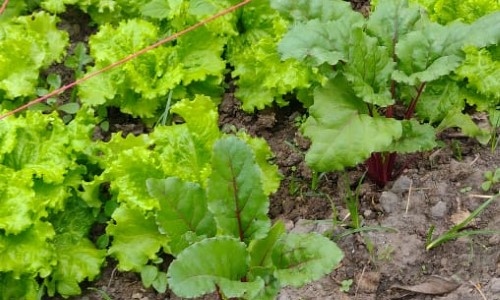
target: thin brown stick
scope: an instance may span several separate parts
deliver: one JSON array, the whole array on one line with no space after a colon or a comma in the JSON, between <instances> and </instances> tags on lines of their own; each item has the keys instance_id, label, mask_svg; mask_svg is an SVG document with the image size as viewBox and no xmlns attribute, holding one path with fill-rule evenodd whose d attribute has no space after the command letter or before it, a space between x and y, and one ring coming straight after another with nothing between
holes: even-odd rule
<instances>
[{"instance_id":1,"label":"thin brown stick","mask_svg":"<svg viewBox=\"0 0 500 300\"><path fill-rule=\"evenodd\" d=\"M105 67L89 74L67 85L66 85L30 102L0 116L0 120L23 110L35 104L42 102L47 99L63 92L81 83L131 60L141 55L166 43L174 40L181 36L198 28L220 17L230 13L251 2L253 0L245 0L214 15L203 20L183 30L161 40L145 48Z\"/></svg>"},{"instance_id":2,"label":"thin brown stick","mask_svg":"<svg viewBox=\"0 0 500 300\"><path fill-rule=\"evenodd\" d=\"M410 204L411 196L413 181L414 180L410 180L410 184L408 192L407 201L405 212L405 215L409 214L408 213Z\"/></svg>"},{"instance_id":3,"label":"thin brown stick","mask_svg":"<svg viewBox=\"0 0 500 300\"><path fill-rule=\"evenodd\" d=\"M469 283L474 286L476 290L477 290L484 300L488 300L484 293L482 291L480 287L480 283L476 284L470 280Z\"/></svg>"},{"instance_id":4,"label":"thin brown stick","mask_svg":"<svg viewBox=\"0 0 500 300\"><path fill-rule=\"evenodd\" d=\"M0 15L5 11L7 6L9 2L9 0L4 0L4 1L1 7L0 8Z\"/></svg>"}]
</instances>

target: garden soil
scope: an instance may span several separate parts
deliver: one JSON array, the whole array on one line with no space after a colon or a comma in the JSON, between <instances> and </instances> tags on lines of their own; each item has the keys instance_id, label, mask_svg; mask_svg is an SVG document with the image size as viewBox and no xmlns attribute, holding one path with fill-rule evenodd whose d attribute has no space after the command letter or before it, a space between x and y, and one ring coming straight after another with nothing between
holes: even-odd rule
<instances>
[{"instance_id":1,"label":"garden soil","mask_svg":"<svg viewBox=\"0 0 500 300\"><path fill-rule=\"evenodd\" d=\"M346 255L339 267L321 279L301 288L284 288L278 296L278 300L319 299L367 299L470 300L477 299L500 300L500 235L476 235L449 241L431 250L426 250L429 227L435 226L434 237L459 223L486 200L485 196L499 190L497 185L489 192L482 191L480 185L485 180L483 174L500 166L500 150L481 145L453 131L442 133L440 147L431 152L408 155L399 158L400 173L396 180L383 189L366 179L362 181L364 172L363 166L336 173L314 174L304 162L309 143L300 133L299 127L306 111L292 99L288 107L273 107L251 114L241 111L239 101L228 91L219 107L221 130L228 132L242 130L267 140L275 155L274 162L279 166L283 179L280 189L271 198L270 215L273 220L283 220L290 231L299 232L316 231L335 240ZM162 294L143 287L138 274L118 272L114 261L110 258L99 279L82 285L82 296L70 298L74 300L96 300L100 299L131 300L181 299L169 291ZM467 230L481 229L500 230L500 201L496 201L469 224ZM359 193L359 209L364 227L374 229L354 234L348 234L350 220L345 201L350 192L354 194L357 188ZM137 134L147 129L138 121L113 112L110 116L110 127L112 131L122 130ZM351 1L356 9L368 12L366 1ZM77 35L88 35L88 31L67 23ZM96 137L106 139L101 132L96 132ZM214 294L199 299L216 299ZM70 17L73 23L79 18Z\"/></svg>"}]
</instances>

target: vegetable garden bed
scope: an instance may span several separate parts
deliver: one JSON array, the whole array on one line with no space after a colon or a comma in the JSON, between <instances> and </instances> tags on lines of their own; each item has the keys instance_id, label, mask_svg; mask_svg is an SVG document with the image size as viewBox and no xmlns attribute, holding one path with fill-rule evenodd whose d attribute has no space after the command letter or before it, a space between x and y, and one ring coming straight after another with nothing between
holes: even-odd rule
<instances>
[{"instance_id":1,"label":"vegetable garden bed","mask_svg":"<svg viewBox=\"0 0 500 300\"><path fill-rule=\"evenodd\" d=\"M443 1L392 1L376 1L371 9L364 1L316 0L312 1L252 0L242 1L177 0L105 1L48 0L44 1L5 1L0 14L0 177L0 299L178 299L184 297L263 299L496 299L500 293L500 215L496 201L500 182L498 139L500 119L499 6L497 1L461 1L447 7Z\"/></svg>"}]
</instances>

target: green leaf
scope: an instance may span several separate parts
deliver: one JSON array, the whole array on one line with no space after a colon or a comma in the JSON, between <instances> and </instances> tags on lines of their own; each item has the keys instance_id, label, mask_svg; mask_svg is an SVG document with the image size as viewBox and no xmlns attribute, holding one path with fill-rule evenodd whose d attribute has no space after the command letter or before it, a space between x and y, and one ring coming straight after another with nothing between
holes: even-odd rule
<instances>
[{"instance_id":1,"label":"green leaf","mask_svg":"<svg viewBox=\"0 0 500 300\"><path fill-rule=\"evenodd\" d=\"M77 103L67 103L58 107L57 109L64 112L68 114L76 114L80 108L80 105Z\"/></svg>"},{"instance_id":2,"label":"green leaf","mask_svg":"<svg viewBox=\"0 0 500 300\"><path fill-rule=\"evenodd\" d=\"M341 250L330 240L318 234L290 234L283 236L275 247L272 255L273 261L277 269L275 275L283 286L288 285L299 287L307 283L314 281L331 272L340 262L344 256Z\"/></svg>"},{"instance_id":3,"label":"green leaf","mask_svg":"<svg viewBox=\"0 0 500 300\"><path fill-rule=\"evenodd\" d=\"M140 275L141 273L141 280L144 286L144 287L149 288L157 277L159 273L158 267L150 265L145 265L141 270Z\"/></svg>"},{"instance_id":4,"label":"green leaf","mask_svg":"<svg viewBox=\"0 0 500 300\"><path fill-rule=\"evenodd\" d=\"M201 96L196 96L194 100L185 99L178 102L171 108L171 112L181 116L186 123L177 125L161 127L156 127L154 132L151 135L156 143L156 151L164 158L161 162L162 168L167 175L178 177L184 180L198 183L204 185L207 178L211 171L211 166L210 164L213 144L219 138L221 134L218 127L218 115L216 107L209 97ZM163 178L168 176L155 177L158 178Z\"/></svg>"},{"instance_id":5,"label":"green leaf","mask_svg":"<svg viewBox=\"0 0 500 300\"><path fill-rule=\"evenodd\" d=\"M23 274L37 274L43 278L48 276L52 271L52 266L56 263L55 256L55 249L51 242L55 235L54 229L49 223L39 221L34 223L31 227L16 235L10 235L0 234L0 266L0 274L3 272L12 272L15 277L19 277Z\"/></svg>"},{"instance_id":6,"label":"green leaf","mask_svg":"<svg viewBox=\"0 0 500 300\"><path fill-rule=\"evenodd\" d=\"M154 0L149 2L144 6L143 7L141 12L144 16L153 18L154 19L165 19L170 16L170 10L171 10L169 1L167 0Z\"/></svg>"},{"instance_id":7,"label":"green leaf","mask_svg":"<svg viewBox=\"0 0 500 300\"><path fill-rule=\"evenodd\" d=\"M212 158L212 173L209 178L207 187L208 207L215 217L220 234L230 235L248 243L251 240L265 237L270 227L270 221L267 215L269 202L262 188L261 173L254 156L251 148L237 137L228 137L219 140L215 145Z\"/></svg>"},{"instance_id":8,"label":"green leaf","mask_svg":"<svg viewBox=\"0 0 500 300\"><path fill-rule=\"evenodd\" d=\"M67 204L64 211L52 216L51 221L57 234L54 241L57 265L53 267L53 271L48 281L55 285L57 292L64 296L78 295L82 292L78 284L86 279L93 280L96 276L100 274L100 269L105 259L106 251L97 249L93 243L88 239L91 228L96 221L91 208L87 207L84 203L74 199Z\"/></svg>"},{"instance_id":9,"label":"green leaf","mask_svg":"<svg viewBox=\"0 0 500 300\"><path fill-rule=\"evenodd\" d=\"M2 292L0 299L17 299L36 300L39 295L39 285L35 278L33 278L30 276L20 276L22 277L15 276L11 273L6 273L0 272L0 289Z\"/></svg>"},{"instance_id":10,"label":"green leaf","mask_svg":"<svg viewBox=\"0 0 500 300\"><path fill-rule=\"evenodd\" d=\"M431 125L425 124L421 124L415 120L403 120L402 125L403 133L401 137L392 144L389 148L388 152L409 153L431 150L437 146L436 139L435 135L436 135L435 129Z\"/></svg>"},{"instance_id":11,"label":"green leaf","mask_svg":"<svg viewBox=\"0 0 500 300\"><path fill-rule=\"evenodd\" d=\"M306 162L316 170L321 171L340 170L348 166L353 166L364 161L374 152L383 151L402 135L402 125L398 120L381 117L369 117L366 104L355 96L348 82L342 76L338 76L324 87L318 88L315 92L315 103L310 109L310 115L304 125L304 135L312 140L312 144L306 156Z\"/></svg>"},{"instance_id":12,"label":"green leaf","mask_svg":"<svg viewBox=\"0 0 500 300\"><path fill-rule=\"evenodd\" d=\"M152 285L157 292L160 293L165 293L166 290L168 285L168 280L167 273L165 272L158 272L158 274L154 281L153 281Z\"/></svg>"},{"instance_id":13,"label":"green leaf","mask_svg":"<svg viewBox=\"0 0 500 300\"><path fill-rule=\"evenodd\" d=\"M285 16L291 19L296 23L308 21L314 19L318 19L321 21L327 21L337 19L346 14L353 13L353 11L350 5L344 1L318 0L298 0L294 1L280 0L271 0L271 4L272 8L278 10Z\"/></svg>"},{"instance_id":14,"label":"green leaf","mask_svg":"<svg viewBox=\"0 0 500 300\"><path fill-rule=\"evenodd\" d=\"M452 110L442 121L436 129L438 132L448 128L456 127L460 128L465 135L476 138L479 142L483 144L487 144L491 136L487 130L480 129L478 125L474 123L469 115L464 114L459 111Z\"/></svg>"},{"instance_id":15,"label":"green leaf","mask_svg":"<svg viewBox=\"0 0 500 300\"><path fill-rule=\"evenodd\" d=\"M362 27L364 23L364 18L359 14L351 11L339 19L331 21L324 22L314 19L304 24L299 24L291 28L285 35L278 46L278 50L282 55L282 59L294 58L300 61L303 61L313 66L319 66L325 63L329 65L335 65L340 61L347 61L353 32Z\"/></svg>"},{"instance_id":16,"label":"green leaf","mask_svg":"<svg viewBox=\"0 0 500 300\"><path fill-rule=\"evenodd\" d=\"M344 68L344 75L351 85L357 97L361 98L365 102L383 107L393 104L394 100L391 98L390 87L390 80L391 74L395 66L395 62L393 62L388 48L384 46L379 46L377 39L366 35L361 28L358 28L351 33L349 44L358 46L349 48L349 53L347 59L348 63Z\"/></svg>"},{"instance_id":17,"label":"green leaf","mask_svg":"<svg viewBox=\"0 0 500 300\"><path fill-rule=\"evenodd\" d=\"M261 171L261 178L263 190L267 197L268 196L277 191L280 185L282 175L280 173L277 165L272 165L269 161L275 157L269 145L266 140L262 138L252 137L248 134L242 131L240 131L237 136L245 141L252 148L255 155L256 161Z\"/></svg>"},{"instance_id":18,"label":"green leaf","mask_svg":"<svg viewBox=\"0 0 500 300\"><path fill-rule=\"evenodd\" d=\"M494 58L490 52L485 49L478 49L477 47L469 46L463 49L466 54L465 62L457 69L456 73L462 78L466 78L468 87L475 89L481 94L493 97L497 99L497 103L500 103L500 61Z\"/></svg>"},{"instance_id":19,"label":"green leaf","mask_svg":"<svg viewBox=\"0 0 500 300\"><path fill-rule=\"evenodd\" d=\"M413 3L409 5L407 0L379 0L374 11L370 16L367 22L367 31L377 37L381 43L381 45L386 47L389 49L394 49L396 43L416 28L421 17L419 7Z\"/></svg>"},{"instance_id":20,"label":"green leaf","mask_svg":"<svg viewBox=\"0 0 500 300\"><path fill-rule=\"evenodd\" d=\"M272 259L271 255L274 247L277 242L286 232L286 230L283 222L280 220L275 223L270 230L268 234L264 239L252 241L249 246L248 249L251 258L250 265L251 268L260 267L268 267L272 266Z\"/></svg>"},{"instance_id":21,"label":"green leaf","mask_svg":"<svg viewBox=\"0 0 500 300\"><path fill-rule=\"evenodd\" d=\"M464 58L463 52L461 50L464 44L464 36L463 32L467 29L465 25L458 23L446 26L428 22L423 22L421 30L412 32L402 38L396 46L396 54L399 60L398 70L393 73L393 79L399 82L403 82L412 85L416 85L422 82L427 82L432 81L449 74L453 71L460 65Z\"/></svg>"},{"instance_id":22,"label":"green leaf","mask_svg":"<svg viewBox=\"0 0 500 300\"><path fill-rule=\"evenodd\" d=\"M184 182L178 178L172 177L163 180L153 179L148 179L147 183L149 194L160 202L160 208L156 215L156 222L160 226L160 230L172 240L170 246L172 254L176 255L189 245L189 241L185 239L186 232L192 232L199 236L209 237L214 236L216 231L214 219L212 215L208 210L205 192L198 184L194 183Z\"/></svg>"},{"instance_id":23,"label":"green leaf","mask_svg":"<svg viewBox=\"0 0 500 300\"><path fill-rule=\"evenodd\" d=\"M35 220L39 217L38 213L41 209L37 207L36 195L32 188L32 174L29 172L16 172L0 164L0 228L7 234L17 234L30 227Z\"/></svg>"},{"instance_id":24,"label":"green leaf","mask_svg":"<svg viewBox=\"0 0 500 300\"><path fill-rule=\"evenodd\" d=\"M35 93L35 88L37 84L40 70L61 59L65 53L65 49L68 43L68 34L57 29L58 18L45 12L38 12L29 16L15 17L2 24L2 29L0 32L0 64L2 67L0 70L0 90L5 91L6 96L11 99L22 96L33 96Z\"/></svg>"},{"instance_id":25,"label":"green leaf","mask_svg":"<svg viewBox=\"0 0 500 300\"><path fill-rule=\"evenodd\" d=\"M461 95L460 87L458 85L456 81L453 81L446 77L441 80L435 81L426 85L424 91L421 95L417 103L416 109L416 113L419 118L423 120L427 120L431 123L439 122L452 110L463 110L465 106L464 96ZM412 98L416 95L410 95L406 98Z\"/></svg>"},{"instance_id":26,"label":"green leaf","mask_svg":"<svg viewBox=\"0 0 500 300\"><path fill-rule=\"evenodd\" d=\"M113 214L114 224L109 224L105 232L114 238L112 244L109 249L108 254L118 259L119 263L119 269L125 271L134 271L139 272L148 261L156 259L157 255L161 248L166 246L168 242L168 238L160 233L156 224L154 218L145 216L141 211L129 208L122 204Z\"/></svg>"},{"instance_id":27,"label":"green leaf","mask_svg":"<svg viewBox=\"0 0 500 300\"><path fill-rule=\"evenodd\" d=\"M262 285L263 281L247 282L240 281L246 274L248 270L249 255L247 253L245 244L233 238L225 237L217 237L208 239L194 244L187 248L173 261L168 270L169 285L173 292L180 297L192 298L216 291L217 288L225 297L242 297L246 294L251 294L253 290L258 290Z\"/></svg>"}]
</instances>

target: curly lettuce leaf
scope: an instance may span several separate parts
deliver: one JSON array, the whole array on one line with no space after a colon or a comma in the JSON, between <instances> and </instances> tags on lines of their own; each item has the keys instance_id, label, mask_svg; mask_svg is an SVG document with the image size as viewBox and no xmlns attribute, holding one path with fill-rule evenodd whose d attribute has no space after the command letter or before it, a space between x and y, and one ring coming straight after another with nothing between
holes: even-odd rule
<instances>
[{"instance_id":1,"label":"curly lettuce leaf","mask_svg":"<svg viewBox=\"0 0 500 300\"><path fill-rule=\"evenodd\" d=\"M252 111L256 109L261 109L275 102L280 105L287 105L282 95L311 87L312 82L319 80L317 72L294 60L282 60L276 48L279 41L287 29L289 23L270 7L268 0L256 0L248 4L241 12L239 19L240 34L228 41L227 52L227 60L234 68L232 73L237 89L234 95L242 101L242 108L246 111Z\"/></svg>"},{"instance_id":2,"label":"curly lettuce leaf","mask_svg":"<svg viewBox=\"0 0 500 300\"><path fill-rule=\"evenodd\" d=\"M12 273L4 273L0 272L0 289L2 292L0 299L4 300L15 299L19 299L34 300L38 299L39 295L39 285L37 281L29 275L18 277L19 278L14 277Z\"/></svg>"},{"instance_id":3,"label":"curly lettuce leaf","mask_svg":"<svg viewBox=\"0 0 500 300\"><path fill-rule=\"evenodd\" d=\"M167 247L169 238L160 232L153 216L145 216L141 210L130 208L125 205L121 205L114 212L112 216L114 223L107 225L106 232L114 238L112 244L108 251L108 255L115 257L119 262L119 270L140 272L142 268L150 260L154 260L158 259L158 253L162 247Z\"/></svg>"},{"instance_id":4,"label":"curly lettuce leaf","mask_svg":"<svg viewBox=\"0 0 500 300\"><path fill-rule=\"evenodd\" d=\"M49 222L36 221L32 226L18 234L14 235L10 235L0 234L0 266L0 272L12 272L14 277L19 277L25 274L29 274L35 277L38 275L43 278L51 274L52 270L52 266L56 263L55 256L55 249L51 241L55 236L55 232L53 227Z\"/></svg>"},{"instance_id":5,"label":"curly lettuce leaf","mask_svg":"<svg viewBox=\"0 0 500 300\"><path fill-rule=\"evenodd\" d=\"M500 103L500 60L494 58L491 52L486 49L479 49L473 46L469 46L464 48L466 55L465 61L463 63L456 71L457 75L464 79L467 79L467 86L488 97L493 97L497 99L497 103Z\"/></svg>"},{"instance_id":6,"label":"curly lettuce leaf","mask_svg":"<svg viewBox=\"0 0 500 300\"><path fill-rule=\"evenodd\" d=\"M17 234L30 227L40 214L37 205L35 193L32 189L32 174L29 172L17 172L0 164L0 229L5 231L6 234Z\"/></svg>"},{"instance_id":7,"label":"curly lettuce leaf","mask_svg":"<svg viewBox=\"0 0 500 300\"><path fill-rule=\"evenodd\" d=\"M425 7L427 10L431 19L442 24L446 24L458 19L467 23L471 23L481 17L490 13L500 10L500 3L496 0L422 0L413 0L413 2L417 2Z\"/></svg>"},{"instance_id":8,"label":"curly lettuce leaf","mask_svg":"<svg viewBox=\"0 0 500 300\"><path fill-rule=\"evenodd\" d=\"M93 280L100 272L100 268L104 262L106 254L106 250L98 250L93 243L89 240L90 230L96 219L91 209L84 204L75 199L69 202L65 210L53 216L51 221L57 233L54 239L55 255L57 262L50 277L45 281L48 287L49 295L53 295L55 291L64 296L78 295L82 292L78 284L86 279Z\"/></svg>"},{"instance_id":9,"label":"curly lettuce leaf","mask_svg":"<svg viewBox=\"0 0 500 300\"><path fill-rule=\"evenodd\" d=\"M57 29L58 18L45 12L39 12L28 16L17 17L2 23L0 30L0 67L0 90L4 91L7 98L11 99L17 97L35 95L35 91L39 76L40 71L54 62L60 61L64 54L68 43L68 33Z\"/></svg>"},{"instance_id":10,"label":"curly lettuce leaf","mask_svg":"<svg viewBox=\"0 0 500 300\"><path fill-rule=\"evenodd\" d=\"M345 167L357 165L367 159L372 152L385 151L393 142L401 137L403 132L401 123L396 120L383 117L372 117L368 115L368 109L365 102L356 97L348 81L342 76L338 76L325 86L316 90L314 104L310 109L310 114L303 127L304 135L312 140L312 144L306 155L306 162L317 171L341 170Z\"/></svg>"},{"instance_id":11,"label":"curly lettuce leaf","mask_svg":"<svg viewBox=\"0 0 500 300\"><path fill-rule=\"evenodd\" d=\"M218 36L204 27L178 38L176 46L166 45L152 50L120 66L118 70L109 71L85 82L80 87L79 94L83 102L93 106L99 105L118 106L123 112L146 118L155 116L160 107L166 103L167 94L171 91L180 87L186 87L189 91L189 86L194 83L206 81L219 86L222 81L226 64L221 57L225 43L225 38ZM90 38L90 51L95 60L95 66L89 72L101 69L156 42L161 37L156 24L137 19L132 19L122 23L116 28L108 24L102 26L97 34Z\"/></svg>"}]
</instances>

